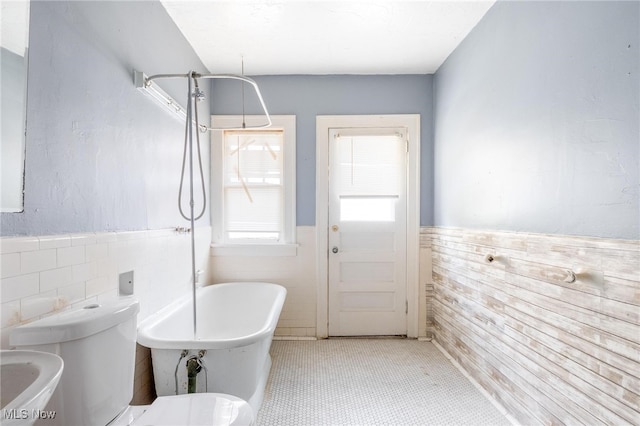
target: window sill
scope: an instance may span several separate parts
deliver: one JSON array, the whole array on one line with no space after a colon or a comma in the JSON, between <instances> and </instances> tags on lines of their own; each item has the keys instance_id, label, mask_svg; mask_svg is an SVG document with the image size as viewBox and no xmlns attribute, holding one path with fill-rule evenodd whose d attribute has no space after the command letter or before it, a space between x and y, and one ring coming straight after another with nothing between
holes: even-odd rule
<instances>
[{"instance_id":1,"label":"window sill","mask_svg":"<svg viewBox=\"0 0 640 426\"><path fill-rule=\"evenodd\" d=\"M231 245L219 244L211 244L211 256L268 256L281 257L290 256L292 257L297 255L297 249L299 245L294 243L286 244L237 244Z\"/></svg>"}]
</instances>

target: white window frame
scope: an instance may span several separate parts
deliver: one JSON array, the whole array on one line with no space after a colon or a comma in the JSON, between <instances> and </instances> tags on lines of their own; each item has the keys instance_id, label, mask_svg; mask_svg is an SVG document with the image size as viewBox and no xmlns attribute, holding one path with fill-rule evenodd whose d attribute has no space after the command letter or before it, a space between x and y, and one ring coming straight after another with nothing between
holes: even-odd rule
<instances>
[{"instance_id":1,"label":"white window frame","mask_svg":"<svg viewBox=\"0 0 640 426\"><path fill-rule=\"evenodd\" d=\"M271 115L272 125L269 129L280 129L284 131L283 164L284 182L283 180L284 200L283 215L284 219L283 230L283 237L280 242L266 241L247 242L235 243L224 240L223 176L224 131L220 130L211 131L211 200L210 205L212 229L212 256L293 256L297 255L296 230L296 202L295 198L296 186L296 155L295 151L296 137L296 115ZM212 128L240 128L243 121L248 126L264 124L264 115L211 115Z\"/></svg>"}]
</instances>

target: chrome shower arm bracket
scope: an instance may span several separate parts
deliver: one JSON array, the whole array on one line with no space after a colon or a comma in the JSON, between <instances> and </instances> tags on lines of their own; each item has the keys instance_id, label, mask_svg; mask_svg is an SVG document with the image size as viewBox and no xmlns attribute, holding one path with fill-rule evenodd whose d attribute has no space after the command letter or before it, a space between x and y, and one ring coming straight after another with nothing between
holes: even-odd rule
<instances>
[{"instance_id":1,"label":"chrome shower arm bracket","mask_svg":"<svg viewBox=\"0 0 640 426\"><path fill-rule=\"evenodd\" d=\"M161 105L172 113L181 120L186 120L186 109L170 96L157 84L155 84L142 72L134 70L134 84L137 89ZM204 125L199 125L199 131L202 133L206 133L209 129ZM186 74L181 77L186 77L189 75Z\"/></svg>"},{"instance_id":2,"label":"chrome shower arm bracket","mask_svg":"<svg viewBox=\"0 0 640 426\"><path fill-rule=\"evenodd\" d=\"M153 81L158 79L175 78L216 79L230 79L242 81L249 84L253 87L262 109L266 122L260 125L231 127L220 128L216 127L210 127L200 124L198 127L200 132L204 133L211 130L253 129L267 128L271 126L272 122L259 88L257 83L252 79L243 75L227 74L201 74L197 73L177 74L160 74L147 76L142 72L134 70L134 83L135 87L175 114L182 119L186 119L186 110Z\"/></svg>"}]
</instances>

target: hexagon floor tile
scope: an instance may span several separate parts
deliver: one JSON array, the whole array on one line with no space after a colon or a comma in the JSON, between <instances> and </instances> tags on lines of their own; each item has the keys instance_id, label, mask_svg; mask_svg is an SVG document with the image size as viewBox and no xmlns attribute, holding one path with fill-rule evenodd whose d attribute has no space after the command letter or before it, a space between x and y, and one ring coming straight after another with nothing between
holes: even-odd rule
<instances>
[{"instance_id":1,"label":"hexagon floor tile","mask_svg":"<svg viewBox=\"0 0 640 426\"><path fill-rule=\"evenodd\" d=\"M314 341L296 341L274 340L271 347L272 367L263 403L257 417L258 426L347 425L511 425L508 420L432 343L409 339L329 339Z\"/></svg>"}]
</instances>

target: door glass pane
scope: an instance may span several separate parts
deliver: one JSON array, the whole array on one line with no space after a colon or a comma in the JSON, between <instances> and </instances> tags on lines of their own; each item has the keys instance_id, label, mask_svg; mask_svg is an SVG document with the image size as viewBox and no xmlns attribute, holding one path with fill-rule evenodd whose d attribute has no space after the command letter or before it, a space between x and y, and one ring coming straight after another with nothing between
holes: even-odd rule
<instances>
[{"instance_id":1,"label":"door glass pane","mask_svg":"<svg viewBox=\"0 0 640 426\"><path fill-rule=\"evenodd\" d=\"M337 136L336 143L337 166L336 173L338 189L341 194L376 195L398 195L401 187L400 183L403 178L400 158L402 157L404 145L403 139L395 135L366 135L364 136Z\"/></svg>"}]
</instances>

